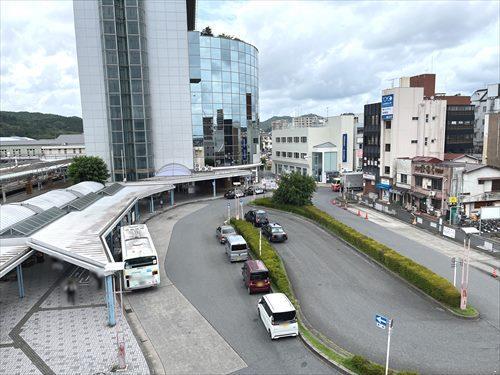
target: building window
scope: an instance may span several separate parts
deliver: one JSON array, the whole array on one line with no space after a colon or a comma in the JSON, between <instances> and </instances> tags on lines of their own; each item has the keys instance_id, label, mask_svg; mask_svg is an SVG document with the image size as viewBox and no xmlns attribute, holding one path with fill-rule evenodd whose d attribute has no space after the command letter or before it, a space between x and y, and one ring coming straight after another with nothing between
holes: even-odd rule
<instances>
[{"instance_id":1,"label":"building window","mask_svg":"<svg viewBox=\"0 0 500 375\"><path fill-rule=\"evenodd\" d=\"M425 117L425 122L428 123L429 119L429 114L426 114Z\"/></svg>"},{"instance_id":2,"label":"building window","mask_svg":"<svg viewBox=\"0 0 500 375\"><path fill-rule=\"evenodd\" d=\"M417 121L418 120L418 116L416 116L412 117L413 122L414 121Z\"/></svg>"},{"instance_id":3,"label":"building window","mask_svg":"<svg viewBox=\"0 0 500 375\"><path fill-rule=\"evenodd\" d=\"M416 140L411 140L411 144L416 144L419 142Z\"/></svg>"},{"instance_id":4,"label":"building window","mask_svg":"<svg viewBox=\"0 0 500 375\"><path fill-rule=\"evenodd\" d=\"M276 137L275 140L276 143L280 143L280 138L278 137Z\"/></svg>"},{"instance_id":5,"label":"building window","mask_svg":"<svg viewBox=\"0 0 500 375\"><path fill-rule=\"evenodd\" d=\"M484 185L484 180L478 180L478 184L483 185Z\"/></svg>"},{"instance_id":6,"label":"building window","mask_svg":"<svg viewBox=\"0 0 500 375\"><path fill-rule=\"evenodd\" d=\"M280 151L276 151L276 153L275 153L278 158L280 155Z\"/></svg>"},{"instance_id":7,"label":"building window","mask_svg":"<svg viewBox=\"0 0 500 375\"><path fill-rule=\"evenodd\" d=\"M294 158L298 159L299 157L299 153L297 152L294 153Z\"/></svg>"},{"instance_id":8,"label":"building window","mask_svg":"<svg viewBox=\"0 0 500 375\"><path fill-rule=\"evenodd\" d=\"M306 157L306 153L301 153L301 159L305 159Z\"/></svg>"},{"instance_id":9,"label":"building window","mask_svg":"<svg viewBox=\"0 0 500 375\"><path fill-rule=\"evenodd\" d=\"M407 175L405 174L401 174L400 177L400 182L404 184L407 184Z\"/></svg>"},{"instance_id":10,"label":"building window","mask_svg":"<svg viewBox=\"0 0 500 375\"><path fill-rule=\"evenodd\" d=\"M390 168L389 166L385 166L384 171L386 175L390 174Z\"/></svg>"},{"instance_id":11,"label":"building window","mask_svg":"<svg viewBox=\"0 0 500 375\"><path fill-rule=\"evenodd\" d=\"M385 150L386 152L390 152L391 150L391 144L385 144Z\"/></svg>"},{"instance_id":12,"label":"building window","mask_svg":"<svg viewBox=\"0 0 500 375\"><path fill-rule=\"evenodd\" d=\"M259 139L257 138L253 138L253 142L254 144L258 144L259 143Z\"/></svg>"},{"instance_id":13,"label":"building window","mask_svg":"<svg viewBox=\"0 0 500 375\"><path fill-rule=\"evenodd\" d=\"M288 158L292 158L292 152L288 152L287 155Z\"/></svg>"},{"instance_id":14,"label":"building window","mask_svg":"<svg viewBox=\"0 0 500 375\"><path fill-rule=\"evenodd\" d=\"M306 143L307 141L307 137L303 136L302 138L301 136L301 141L302 143Z\"/></svg>"},{"instance_id":15,"label":"building window","mask_svg":"<svg viewBox=\"0 0 500 375\"><path fill-rule=\"evenodd\" d=\"M421 176L415 176L415 186L422 187L423 179Z\"/></svg>"},{"instance_id":16,"label":"building window","mask_svg":"<svg viewBox=\"0 0 500 375\"><path fill-rule=\"evenodd\" d=\"M288 143L292 143L292 137L287 137L287 141Z\"/></svg>"},{"instance_id":17,"label":"building window","mask_svg":"<svg viewBox=\"0 0 500 375\"><path fill-rule=\"evenodd\" d=\"M392 123L392 121L385 121L385 129L391 129Z\"/></svg>"},{"instance_id":18,"label":"building window","mask_svg":"<svg viewBox=\"0 0 500 375\"><path fill-rule=\"evenodd\" d=\"M442 190L442 180L440 179L432 179L432 181L431 186L433 190Z\"/></svg>"},{"instance_id":19,"label":"building window","mask_svg":"<svg viewBox=\"0 0 500 375\"><path fill-rule=\"evenodd\" d=\"M281 137L281 141L282 143L286 143L286 137Z\"/></svg>"},{"instance_id":20,"label":"building window","mask_svg":"<svg viewBox=\"0 0 500 375\"><path fill-rule=\"evenodd\" d=\"M281 155L282 158L286 158L286 152L282 152Z\"/></svg>"},{"instance_id":21,"label":"building window","mask_svg":"<svg viewBox=\"0 0 500 375\"><path fill-rule=\"evenodd\" d=\"M294 137L294 143L299 143L299 137Z\"/></svg>"}]
</instances>

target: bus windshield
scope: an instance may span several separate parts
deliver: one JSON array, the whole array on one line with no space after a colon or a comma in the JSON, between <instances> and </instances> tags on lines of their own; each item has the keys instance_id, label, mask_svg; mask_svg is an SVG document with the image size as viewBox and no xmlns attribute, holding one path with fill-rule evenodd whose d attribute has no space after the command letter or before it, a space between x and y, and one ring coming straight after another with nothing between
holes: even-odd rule
<instances>
[{"instance_id":1,"label":"bus windshield","mask_svg":"<svg viewBox=\"0 0 500 375\"><path fill-rule=\"evenodd\" d=\"M148 266L157 264L157 260L156 256L147 256L143 257L139 257L125 260L125 269L129 269L134 268Z\"/></svg>"}]
</instances>

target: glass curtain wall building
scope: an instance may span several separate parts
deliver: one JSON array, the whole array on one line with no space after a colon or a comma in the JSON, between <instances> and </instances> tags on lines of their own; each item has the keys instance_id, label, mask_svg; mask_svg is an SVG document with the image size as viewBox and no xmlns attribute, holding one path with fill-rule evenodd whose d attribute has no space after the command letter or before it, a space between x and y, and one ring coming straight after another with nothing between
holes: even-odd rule
<instances>
[{"instance_id":1,"label":"glass curtain wall building","mask_svg":"<svg viewBox=\"0 0 500 375\"><path fill-rule=\"evenodd\" d=\"M145 37L145 15L141 0L101 0L100 6L103 43L104 49L105 76L107 91L107 99L109 106L109 127L111 131L111 143L115 180L122 180L125 172L126 180L134 180L150 177L154 174L151 135L151 119L146 38Z\"/></svg>"},{"instance_id":2,"label":"glass curtain wall building","mask_svg":"<svg viewBox=\"0 0 500 375\"><path fill-rule=\"evenodd\" d=\"M221 37L204 36L195 31L188 32L193 138L193 145L195 152L195 164L217 166L249 164L260 161L253 158L258 154L259 132L258 54L257 48L240 40Z\"/></svg>"}]
</instances>

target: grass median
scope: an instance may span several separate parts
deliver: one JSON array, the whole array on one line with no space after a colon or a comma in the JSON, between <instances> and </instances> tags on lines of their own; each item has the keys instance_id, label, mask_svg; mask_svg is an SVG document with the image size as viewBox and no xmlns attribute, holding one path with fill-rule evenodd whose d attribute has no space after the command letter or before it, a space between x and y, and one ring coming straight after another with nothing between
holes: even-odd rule
<instances>
[{"instance_id":1,"label":"grass median","mask_svg":"<svg viewBox=\"0 0 500 375\"><path fill-rule=\"evenodd\" d=\"M300 305L294 294L285 268L281 259L275 250L266 238L262 237L261 249L259 252L259 230L250 223L242 220L231 219L231 223L239 234L243 236L249 247L254 259L258 259L262 260L268 269L274 290L285 294L300 312ZM302 322L299 315L299 327L300 333L306 340L311 345L331 361L339 364L358 374L383 375L385 371L383 367L364 358L358 355L347 355L341 354L336 351L311 332ZM389 374L416 374L412 372L395 372L390 369Z\"/></svg>"},{"instance_id":2,"label":"grass median","mask_svg":"<svg viewBox=\"0 0 500 375\"><path fill-rule=\"evenodd\" d=\"M270 198L262 198L254 200L253 204L270 208L278 209L300 215L314 221L337 236L341 238L354 247L366 254L422 291L447 307L457 315L461 315L466 317L477 316L478 312L470 305L467 310L460 310L460 293L448 280L438 275L427 268L402 255L385 245L378 242L371 238L360 233L354 229L342 223L316 207L311 205L303 206L296 206L277 204L273 202Z\"/></svg>"}]
</instances>

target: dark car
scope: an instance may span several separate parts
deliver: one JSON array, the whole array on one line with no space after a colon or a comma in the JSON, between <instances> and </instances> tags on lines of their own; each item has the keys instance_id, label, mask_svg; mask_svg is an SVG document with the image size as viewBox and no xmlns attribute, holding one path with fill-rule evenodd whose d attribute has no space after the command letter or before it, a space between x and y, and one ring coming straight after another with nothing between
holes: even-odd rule
<instances>
[{"instance_id":1,"label":"dark car","mask_svg":"<svg viewBox=\"0 0 500 375\"><path fill-rule=\"evenodd\" d=\"M245 191L245 195L248 196L255 195L264 194L264 189L258 186L249 186Z\"/></svg>"},{"instance_id":2,"label":"dark car","mask_svg":"<svg viewBox=\"0 0 500 375\"><path fill-rule=\"evenodd\" d=\"M266 237L267 237L270 242L283 242L287 240L288 238L287 233L283 230L282 226L277 223L268 223L262 227L262 235Z\"/></svg>"},{"instance_id":3,"label":"dark car","mask_svg":"<svg viewBox=\"0 0 500 375\"><path fill-rule=\"evenodd\" d=\"M244 197L245 194L240 190L238 189L231 189L225 192L224 197L227 199L231 199Z\"/></svg>"},{"instance_id":4,"label":"dark car","mask_svg":"<svg viewBox=\"0 0 500 375\"><path fill-rule=\"evenodd\" d=\"M268 216L267 218L267 214L265 211L261 210L252 209L247 212L244 216L245 220L252 223L255 227L260 227L269 223Z\"/></svg>"}]
</instances>

